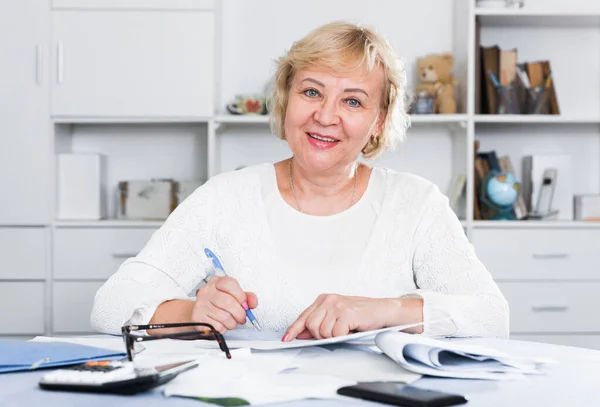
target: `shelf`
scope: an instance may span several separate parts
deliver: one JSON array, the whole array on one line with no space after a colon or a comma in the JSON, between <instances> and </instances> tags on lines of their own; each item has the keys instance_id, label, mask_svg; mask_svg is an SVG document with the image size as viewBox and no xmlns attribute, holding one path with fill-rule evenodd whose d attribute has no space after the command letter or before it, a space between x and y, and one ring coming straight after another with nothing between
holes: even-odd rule
<instances>
[{"instance_id":1,"label":"shelf","mask_svg":"<svg viewBox=\"0 0 600 407\"><path fill-rule=\"evenodd\" d=\"M595 228L600 228L600 222L570 221L473 221L471 226L475 229L558 229Z\"/></svg>"},{"instance_id":2,"label":"shelf","mask_svg":"<svg viewBox=\"0 0 600 407\"><path fill-rule=\"evenodd\" d=\"M575 10L571 11L535 10L503 8L481 8L475 10L475 15L480 17L482 25L491 26L536 26L559 27L591 27L596 26L600 27L600 10L579 11Z\"/></svg>"},{"instance_id":3,"label":"shelf","mask_svg":"<svg viewBox=\"0 0 600 407\"><path fill-rule=\"evenodd\" d=\"M167 117L159 117L155 116L147 117L71 117L53 116L52 121L56 124L93 124L97 123L116 124L126 124L163 123L197 123L206 124L212 118L204 116Z\"/></svg>"},{"instance_id":4,"label":"shelf","mask_svg":"<svg viewBox=\"0 0 600 407\"><path fill-rule=\"evenodd\" d=\"M450 115L436 114L430 114L428 115L410 115L411 123L416 124L440 124L461 123L467 121L467 114L454 114ZM259 115L216 115L214 121L218 124L238 124L242 125L249 124L269 124L269 116Z\"/></svg>"},{"instance_id":5,"label":"shelf","mask_svg":"<svg viewBox=\"0 0 600 407\"><path fill-rule=\"evenodd\" d=\"M269 124L269 115L230 115L224 114L215 116L214 121L220 124Z\"/></svg>"},{"instance_id":6,"label":"shelf","mask_svg":"<svg viewBox=\"0 0 600 407\"><path fill-rule=\"evenodd\" d=\"M509 114L503 115L484 114L480 115L476 115L474 118L475 123L502 124L510 123L511 124L600 124L600 117L572 117L557 115L513 115Z\"/></svg>"},{"instance_id":7,"label":"shelf","mask_svg":"<svg viewBox=\"0 0 600 407\"><path fill-rule=\"evenodd\" d=\"M121 227L126 228L159 228L165 221L141 221L125 220L107 219L105 220L76 221L56 220L53 224L58 228L117 228Z\"/></svg>"},{"instance_id":8,"label":"shelf","mask_svg":"<svg viewBox=\"0 0 600 407\"><path fill-rule=\"evenodd\" d=\"M467 119L467 114L424 114L422 115L411 115L410 117L411 123L416 124L437 124L466 123Z\"/></svg>"}]
</instances>

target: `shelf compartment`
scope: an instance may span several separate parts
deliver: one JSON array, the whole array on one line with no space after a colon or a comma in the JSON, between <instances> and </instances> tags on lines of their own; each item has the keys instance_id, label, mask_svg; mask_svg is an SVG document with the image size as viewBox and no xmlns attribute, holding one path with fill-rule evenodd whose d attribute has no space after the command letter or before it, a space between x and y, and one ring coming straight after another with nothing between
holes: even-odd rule
<instances>
[{"instance_id":1,"label":"shelf compartment","mask_svg":"<svg viewBox=\"0 0 600 407\"><path fill-rule=\"evenodd\" d=\"M578 124L600 124L600 117L577 117L558 115L520 115L508 114L504 115L494 114L482 114L474 116L474 123L500 124Z\"/></svg>"},{"instance_id":2,"label":"shelf compartment","mask_svg":"<svg viewBox=\"0 0 600 407\"><path fill-rule=\"evenodd\" d=\"M580 27L585 26L589 27L600 26L600 9L588 10L590 11L578 10L567 11L553 10L501 9L493 9L475 9L475 16L479 17L482 24L488 26L535 26L558 27Z\"/></svg>"},{"instance_id":3,"label":"shelf compartment","mask_svg":"<svg viewBox=\"0 0 600 407\"><path fill-rule=\"evenodd\" d=\"M164 221L143 221L129 220L107 219L102 220L83 220L79 221L57 220L54 222L54 226L58 228L157 228L161 227Z\"/></svg>"},{"instance_id":4,"label":"shelf compartment","mask_svg":"<svg viewBox=\"0 0 600 407\"><path fill-rule=\"evenodd\" d=\"M165 123L193 123L205 124L212 118L204 116L166 116L126 117L97 117L87 116L83 117L63 116L54 116L52 119L55 124L126 124Z\"/></svg>"},{"instance_id":5,"label":"shelf compartment","mask_svg":"<svg viewBox=\"0 0 600 407\"><path fill-rule=\"evenodd\" d=\"M600 222L570 221L472 221L471 225L475 229L583 229L593 229L597 228L600 229Z\"/></svg>"},{"instance_id":6,"label":"shelf compartment","mask_svg":"<svg viewBox=\"0 0 600 407\"><path fill-rule=\"evenodd\" d=\"M412 124L445 124L466 122L468 116L465 114L430 114L428 115L411 115L410 118ZM269 116L249 115L218 115L214 117L215 124L222 124L233 125L237 124L241 125L256 124L262 124L269 125Z\"/></svg>"}]
</instances>

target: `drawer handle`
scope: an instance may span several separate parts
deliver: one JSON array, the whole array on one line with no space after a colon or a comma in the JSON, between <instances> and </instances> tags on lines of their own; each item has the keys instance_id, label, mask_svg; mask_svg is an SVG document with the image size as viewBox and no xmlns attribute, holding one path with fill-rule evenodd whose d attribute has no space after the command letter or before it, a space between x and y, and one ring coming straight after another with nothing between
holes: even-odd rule
<instances>
[{"instance_id":1,"label":"drawer handle","mask_svg":"<svg viewBox=\"0 0 600 407\"><path fill-rule=\"evenodd\" d=\"M137 256L137 254L135 253L113 253L112 256L117 259L125 259Z\"/></svg>"},{"instance_id":2,"label":"drawer handle","mask_svg":"<svg viewBox=\"0 0 600 407\"><path fill-rule=\"evenodd\" d=\"M535 312L565 312L568 310L568 306L532 306L532 310Z\"/></svg>"},{"instance_id":3,"label":"drawer handle","mask_svg":"<svg viewBox=\"0 0 600 407\"><path fill-rule=\"evenodd\" d=\"M550 253L546 254L533 254L533 258L536 259L565 259L569 257L569 254L565 253Z\"/></svg>"}]
</instances>

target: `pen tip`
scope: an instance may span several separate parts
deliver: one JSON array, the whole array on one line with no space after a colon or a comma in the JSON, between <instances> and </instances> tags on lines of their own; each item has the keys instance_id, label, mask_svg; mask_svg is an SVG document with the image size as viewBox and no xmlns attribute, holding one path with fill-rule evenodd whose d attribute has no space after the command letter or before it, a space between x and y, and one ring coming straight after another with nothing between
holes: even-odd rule
<instances>
[{"instance_id":1,"label":"pen tip","mask_svg":"<svg viewBox=\"0 0 600 407\"><path fill-rule=\"evenodd\" d=\"M257 320L253 320L252 323L255 328L260 331L262 330L262 328L258 321Z\"/></svg>"}]
</instances>

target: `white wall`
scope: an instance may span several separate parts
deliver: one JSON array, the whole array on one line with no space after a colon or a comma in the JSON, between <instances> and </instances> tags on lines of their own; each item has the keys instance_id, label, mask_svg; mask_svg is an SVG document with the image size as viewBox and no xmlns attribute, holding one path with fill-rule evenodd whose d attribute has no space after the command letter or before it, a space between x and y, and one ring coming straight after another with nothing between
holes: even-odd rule
<instances>
[{"instance_id":1,"label":"white wall","mask_svg":"<svg viewBox=\"0 0 600 407\"><path fill-rule=\"evenodd\" d=\"M221 23L221 54L218 69L221 89L217 101L217 109L223 111L225 104L231 102L238 93L263 93L274 71L275 59L280 56L297 40L319 25L335 20L344 20L363 23L375 28L387 37L404 63L411 88L415 85L415 67L417 58L430 53L453 52L453 0L424 0L412 2L377 0L367 2L359 0L340 0L326 1L310 0L299 2L268 0L245 1L241 0L229 0L222 3L223 19ZM393 153L389 153L376 162L394 169L414 172L431 180L445 190L452 176L452 146L454 139L448 128L441 126L424 127L414 126L409 132L408 142ZM279 160L289 156L289 148L271 135L266 126L250 128L226 129L219 137L219 171L231 170L239 166Z\"/></svg>"},{"instance_id":2,"label":"white wall","mask_svg":"<svg viewBox=\"0 0 600 407\"><path fill-rule=\"evenodd\" d=\"M220 108L237 94L262 92L273 71L274 61L297 40L319 25L335 20L345 20L370 24L386 36L406 65L408 77L412 79L415 59L427 53L451 51L453 47L452 24L453 0L392 1L388 0L326 0L305 0L298 2L275 0L228 0L223 2L221 75Z\"/></svg>"}]
</instances>

